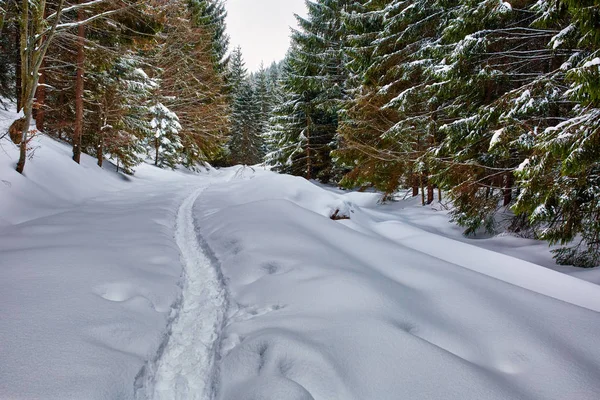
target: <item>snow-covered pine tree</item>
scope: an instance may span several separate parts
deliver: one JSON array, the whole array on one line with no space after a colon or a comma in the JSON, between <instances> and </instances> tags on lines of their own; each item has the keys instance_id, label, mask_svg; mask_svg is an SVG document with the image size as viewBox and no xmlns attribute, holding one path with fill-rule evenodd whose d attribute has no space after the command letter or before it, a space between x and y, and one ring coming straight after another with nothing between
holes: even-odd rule
<instances>
[{"instance_id":1,"label":"snow-covered pine tree","mask_svg":"<svg viewBox=\"0 0 600 400\"><path fill-rule=\"evenodd\" d=\"M261 63L260 70L252 75L251 80L253 83L258 112L257 118L258 122L258 129L259 135L264 136L268 130L268 122L273 108L274 100L271 96L271 88L272 86L269 81L269 76L267 75L267 71Z\"/></svg>"},{"instance_id":2,"label":"snow-covered pine tree","mask_svg":"<svg viewBox=\"0 0 600 400\"><path fill-rule=\"evenodd\" d=\"M230 138L226 148L230 164L246 164L250 165L258 163L262 160L264 146L261 134L261 109L260 100L256 95L254 87L248 74L240 47L236 47L231 55L228 76L229 89L232 100L230 124Z\"/></svg>"},{"instance_id":3,"label":"snow-covered pine tree","mask_svg":"<svg viewBox=\"0 0 600 400\"><path fill-rule=\"evenodd\" d=\"M186 0L178 0L165 3L161 6L166 17L157 45L153 50L152 63L159 68L160 88L158 95L161 103L178 116L181 127L179 134L181 140L184 165L192 167L201 161L211 159L221 152L229 127L229 106L222 75L214 66L213 32L205 27L194 24Z\"/></svg>"},{"instance_id":4,"label":"snow-covered pine tree","mask_svg":"<svg viewBox=\"0 0 600 400\"><path fill-rule=\"evenodd\" d=\"M280 89L277 106L273 109L273 114L270 120L267 144L271 152L266 155L265 159L268 164L273 166L274 170L283 173L307 177L311 177L312 171L311 159L308 155L310 149L307 145L306 131L311 128L310 119L313 95L307 91L297 93L297 87L293 77L299 73L302 73L294 59L294 53L299 50L293 43L291 48L282 64L281 75L279 83Z\"/></svg>"},{"instance_id":5,"label":"snow-covered pine tree","mask_svg":"<svg viewBox=\"0 0 600 400\"><path fill-rule=\"evenodd\" d=\"M435 181L447 190L454 201L453 217L456 222L467 228L466 233L473 233L482 228L490 232L496 231L496 214L499 208L512 205L515 186L513 172L530 152L531 141L536 125L549 123L556 99L551 82L542 78L550 72L556 56L547 44L555 31L531 26L536 19L535 1L528 1L514 8L508 3L491 0L460 2L448 12L450 16L441 36L443 47L434 70L437 80L433 96L438 100L438 114L440 138L439 144L432 149L430 159L435 165ZM514 217L511 222L515 229L522 230L524 220ZM530 88L520 96L518 91L526 86Z\"/></svg>"},{"instance_id":6,"label":"snow-covered pine tree","mask_svg":"<svg viewBox=\"0 0 600 400\"><path fill-rule=\"evenodd\" d=\"M559 243L566 246L556 251L557 261L562 264L571 264L583 267L592 267L600 265L600 6L598 2L565 0L557 3L541 5L542 20L547 24L559 20L565 20L569 23L551 39L549 47L569 55L569 59L557 68L555 75L565 74L567 85L559 86L563 107L554 125L535 132L533 154L521 164L517 174L521 182L522 189L515 210L528 216L532 224L537 227L539 236L551 243ZM567 106L568 112L562 111Z\"/></svg>"},{"instance_id":7,"label":"snow-covered pine tree","mask_svg":"<svg viewBox=\"0 0 600 400\"><path fill-rule=\"evenodd\" d=\"M141 69L142 63L131 51L118 58L101 70L91 70L87 78L88 94L87 108L89 113L97 116L86 123L86 131L90 132L86 141L95 147L98 164L102 168L104 154L113 158L125 173L133 173L133 168L142 162L148 135L152 134L149 122L151 117L149 103L152 93L158 84Z\"/></svg>"},{"instance_id":8,"label":"snow-covered pine tree","mask_svg":"<svg viewBox=\"0 0 600 400\"><path fill-rule=\"evenodd\" d=\"M283 87L288 101L277 110L275 120L276 132L285 132L286 142L284 151L271 154L269 159L279 167L291 163L290 172L304 176L308 179L316 178L325 181L336 178L338 174L332 162L331 152L338 144L336 133L338 121L337 115L341 102L345 95L344 86L346 75L343 47L345 36L341 15L348 2L336 0L306 1L308 12L308 18L297 17L300 29L292 33L292 48L289 53ZM283 115L292 103L301 108L294 111L293 114L303 114L302 120L293 117L290 119ZM303 147L303 156L299 157L298 150L291 151L296 157L288 157L284 155L288 150ZM274 140L280 142L284 137ZM282 124L291 124L287 128ZM298 131L299 126L303 127Z\"/></svg>"},{"instance_id":9,"label":"snow-covered pine tree","mask_svg":"<svg viewBox=\"0 0 600 400\"><path fill-rule=\"evenodd\" d=\"M236 91L238 91L242 84L248 77L248 73L243 56L242 52L241 47L237 46L232 52L229 59L227 75L227 81L228 89L233 98L235 95Z\"/></svg>"},{"instance_id":10,"label":"snow-covered pine tree","mask_svg":"<svg viewBox=\"0 0 600 400\"><path fill-rule=\"evenodd\" d=\"M349 26L355 31L347 51L350 59L349 66L353 70L352 97L345 107L344 119L340 129L344 146L338 154L352 170L343 181L348 185L372 185L390 195L400 187L413 186L413 194L417 195L417 189L428 184L429 169L422 156L435 140L437 117L433 112L436 108L436 99L429 90L434 80L427 72L434 61L439 43L440 31L446 16L445 8L436 1L422 0L411 2L397 0L390 2L367 2L347 17ZM430 189L428 202L432 200Z\"/></svg>"},{"instance_id":11,"label":"snow-covered pine tree","mask_svg":"<svg viewBox=\"0 0 600 400\"><path fill-rule=\"evenodd\" d=\"M18 52L18 42L17 38L18 26L15 16L17 9L14 2L0 1L0 107L3 106L2 98L12 98L16 97L15 84L15 72L17 64Z\"/></svg>"},{"instance_id":12,"label":"snow-covered pine tree","mask_svg":"<svg viewBox=\"0 0 600 400\"><path fill-rule=\"evenodd\" d=\"M156 166L163 167L168 167L174 169L181 160L181 150L183 146L179 136L179 132L182 128L179 122L178 116L161 103L157 101L150 109L152 119L150 123L152 134L149 140L149 146Z\"/></svg>"},{"instance_id":13,"label":"snow-covered pine tree","mask_svg":"<svg viewBox=\"0 0 600 400\"><path fill-rule=\"evenodd\" d=\"M256 96L252 83L248 79L244 79L241 83L236 92L232 106L232 111L231 120L232 120L230 141L228 145L230 161L232 164L253 165L261 162L263 157L263 138L260 131L260 115L259 100Z\"/></svg>"}]
</instances>

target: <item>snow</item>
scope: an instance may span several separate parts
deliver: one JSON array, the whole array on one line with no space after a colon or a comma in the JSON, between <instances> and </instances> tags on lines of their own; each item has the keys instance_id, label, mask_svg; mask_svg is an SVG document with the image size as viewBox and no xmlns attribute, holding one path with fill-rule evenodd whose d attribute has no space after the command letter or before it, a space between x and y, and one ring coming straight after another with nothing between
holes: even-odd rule
<instances>
[{"instance_id":1,"label":"snow","mask_svg":"<svg viewBox=\"0 0 600 400\"><path fill-rule=\"evenodd\" d=\"M473 239L463 237L439 204L435 208L417 206L418 198L380 205L378 194L341 191L258 168L209 169L198 174L163 170L142 164L133 178L116 173L107 161L101 170L93 158L83 155L81 166L71 162L69 147L42 135L35 138L36 155L27 163L25 178L13 172L17 148L4 138L0 143L0 188L0 399L216 399L220 400L429 399L600 399L600 349L597 345L600 320L600 269L582 270L553 266L545 243L509 236ZM7 125L14 114L2 113L0 125ZM329 218L335 211L349 219L335 221Z\"/></svg>"},{"instance_id":2,"label":"snow","mask_svg":"<svg viewBox=\"0 0 600 400\"><path fill-rule=\"evenodd\" d=\"M589 68L593 66L600 66L600 58L597 57L593 59L584 63L583 68Z\"/></svg>"},{"instance_id":3,"label":"snow","mask_svg":"<svg viewBox=\"0 0 600 400\"><path fill-rule=\"evenodd\" d=\"M353 193L351 198L321 189L301 179L257 171L252 179L212 185L198 200L198 222L202 233L219 260L230 293L231 305L222 343L221 390L217 399L393 399L398 397L432 399L565 399L596 399L600 393L598 381L599 351L595 344L600 323L600 287L508 255L449 238L450 234L439 231L450 225L428 213L433 222L420 228L424 213L412 220L402 211L374 206L372 194L364 194L364 207L354 204L351 220L331 221L328 217L332 203L357 200L362 195Z\"/></svg>"},{"instance_id":4,"label":"snow","mask_svg":"<svg viewBox=\"0 0 600 400\"><path fill-rule=\"evenodd\" d=\"M508 11L512 11L512 5L510 3L500 0L500 7L505 10Z\"/></svg>"},{"instance_id":5,"label":"snow","mask_svg":"<svg viewBox=\"0 0 600 400\"><path fill-rule=\"evenodd\" d=\"M202 249L196 232L193 215L193 206L195 201L205 188L200 188L187 197L180 208L177 216L176 237L181 252L184 265L182 304L176 308L177 314L171 326L169 339L160 357L147 367L137 381L137 398L197 400L212 398L214 377L214 364L216 339L219 335L223 322L226 300L222 282L216 267Z\"/></svg>"},{"instance_id":6,"label":"snow","mask_svg":"<svg viewBox=\"0 0 600 400\"><path fill-rule=\"evenodd\" d=\"M489 146L489 150L492 150L501 140L504 130L503 128L495 131L490 142Z\"/></svg>"},{"instance_id":7,"label":"snow","mask_svg":"<svg viewBox=\"0 0 600 400\"><path fill-rule=\"evenodd\" d=\"M530 164L530 162L529 158L526 158L523 162L522 161L518 167L517 167L516 171L520 172L525 170Z\"/></svg>"},{"instance_id":8,"label":"snow","mask_svg":"<svg viewBox=\"0 0 600 400\"><path fill-rule=\"evenodd\" d=\"M82 154L82 166L71 161L70 147L42 135L35 139L35 157L27 162L25 178L14 172L17 150L7 139L1 140L0 175L5 183L0 192L0 316L0 399L134 399L134 385L145 364L155 359L167 341L168 326L181 299L182 271L179 244L174 235L177 210L189 193L207 184L210 179L179 172L165 171L145 165L140 166L135 177L126 177L108 169L100 169L93 158ZM7 125L15 114L3 113L3 124Z\"/></svg>"}]
</instances>

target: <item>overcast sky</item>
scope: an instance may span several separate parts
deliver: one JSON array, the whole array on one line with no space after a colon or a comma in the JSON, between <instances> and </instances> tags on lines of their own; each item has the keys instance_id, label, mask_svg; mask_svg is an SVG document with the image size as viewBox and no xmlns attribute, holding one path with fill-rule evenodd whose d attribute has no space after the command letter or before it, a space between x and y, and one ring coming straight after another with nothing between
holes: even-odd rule
<instances>
[{"instance_id":1,"label":"overcast sky","mask_svg":"<svg viewBox=\"0 0 600 400\"><path fill-rule=\"evenodd\" d=\"M305 16L306 12L304 0L226 0L226 6L228 14L227 21L227 30L231 38L230 49L240 46L249 72L257 71L262 60L267 67L272 61L279 61L284 57L289 45L290 26L296 27L296 21L294 17L294 13Z\"/></svg>"}]
</instances>

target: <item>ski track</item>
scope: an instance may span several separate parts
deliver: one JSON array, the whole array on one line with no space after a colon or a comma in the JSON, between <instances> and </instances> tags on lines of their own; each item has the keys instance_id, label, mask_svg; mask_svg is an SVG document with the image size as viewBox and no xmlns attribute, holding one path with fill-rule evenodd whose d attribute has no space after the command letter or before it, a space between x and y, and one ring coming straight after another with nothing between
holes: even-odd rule
<instances>
[{"instance_id":1,"label":"ski track","mask_svg":"<svg viewBox=\"0 0 600 400\"><path fill-rule=\"evenodd\" d=\"M180 300L173 306L169 331L166 340L159 350L156 360L145 366L136 379L136 399L161 400L212 400L216 393L216 360L220 344L220 332L223 327L227 304L226 293L218 267L209 249L203 249L203 241L196 228L193 213L194 203L206 187L202 187L196 190L184 200L177 213L175 237L181 252L181 259L184 267L181 280L182 292Z\"/></svg>"}]
</instances>

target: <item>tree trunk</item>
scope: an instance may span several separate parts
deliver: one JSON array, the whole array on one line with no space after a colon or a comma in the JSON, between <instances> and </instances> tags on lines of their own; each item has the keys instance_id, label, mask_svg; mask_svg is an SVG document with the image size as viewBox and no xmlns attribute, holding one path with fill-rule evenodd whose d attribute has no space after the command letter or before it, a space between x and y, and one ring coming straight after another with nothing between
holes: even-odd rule
<instances>
[{"instance_id":1,"label":"tree trunk","mask_svg":"<svg viewBox=\"0 0 600 400\"><path fill-rule=\"evenodd\" d=\"M46 94L45 81L46 75L44 62L43 61L41 66L40 71L39 83L37 88L36 99L36 103L37 103L35 115L36 127L38 131L44 131L45 110L44 110Z\"/></svg>"},{"instance_id":2,"label":"tree trunk","mask_svg":"<svg viewBox=\"0 0 600 400\"><path fill-rule=\"evenodd\" d=\"M58 132L58 136L59 140L63 140L63 130L64 132L66 125L67 127L67 122L65 119L61 119L58 123L58 128L59 126ZM64 91L60 90L59 94L57 107L61 109L63 108L65 104L65 100Z\"/></svg>"},{"instance_id":3,"label":"tree trunk","mask_svg":"<svg viewBox=\"0 0 600 400\"><path fill-rule=\"evenodd\" d=\"M21 12L19 24L19 28L17 31L20 49L16 74L21 79L17 79L17 107L18 111L23 110L24 116L24 123L22 127L19 159L16 168L17 172L23 174L26 160L28 139L29 126L31 121L31 106L27 104L28 102L24 101L23 96L27 93L26 89L29 81L28 77L30 76L32 81L38 77L28 74L30 64L29 62L32 49L28 48L29 17L29 4L28 0L21 1Z\"/></svg>"},{"instance_id":4,"label":"tree trunk","mask_svg":"<svg viewBox=\"0 0 600 400\"><path fill-rule=\"evenodd\" d=\"M306 132L307 146L306 144L307 152L307 162L306 179L308 180L312 179L312 165L311 152L310 131L311 125L310 116L307 115L307 125Z\"/></svg>"},{"instance_id":5,"label":"tree trunk","mask_svg":"<svg viewBox=\"0 0 600 400\"><path fill-rule=\"evenodd\" d=\"M438 202L441 202L442 200L442 189L438 187Z\"/></svg>"},{"instance_id":6,"label":"tree trunk","mask_svg":"<svg viewBox=\"0 0 600 400\"><path fill-rule=\"evenodd\" d=\"M155 138L155 144L154 142L155 150L155 160L154 165L157 166L158 166L159 156L159 150L160 146L158 138Z\"/></svg>"},{"instance_id":7,"label":"tree trunk","mask_svg":"<svg viewBox=\"0 0 600 400\"><path fill-rule=\"evenodd\" d=\"M427 204L432 204L434 200L434 188L432 184L428 182L427 187Z\"/></svg>"},{"instance_id":8,"label":"tree trunk","mask_svg":"<svg viewBox=\"0 0 600 400\"><path fill-rule=\"evenodd\" d=\"M512 190L514 182L514 178L512 172L508 172L504 177L504 189L503 193L504 197L503 205L506 207L509 206L512 201Z\"/></svg>"},{"instance_id":9,"label":"tree trunk","mask_svg":"<svg viewBox=\"0 0 600 400\"><path fill-rule=\"evenodd\" d=\"M103 139L104 134L102 131L99 136L99 141L96 149L96 153L97 163L100 168L102 168L103 164L103 151L104 137Z\"/></svg>"},{"instance_id":10,"label":"tree trunk","mask_svg":"<svg viewBox=\"0 0 600 400\"><path fill-rule=\"evenodd\" d=\"M17 104L17 112L21 111L23 105L22 100L22 72L23 66L22 61L23 53L24 52L20 51L16 59L16 67L15 72L16 77L15 86L15 95ZM18 24L15 24L15 43L19 44L22 46L20 29Z\"/></svg>"},{"instance_id":11,"label":"tree trunk","mask_svg":"<svg viewBox=\"0 0 600 400\"><path fill-rule=\"evenodd\" d=\"M418 180L414 173L411 173L410 177L410 181L412 185L412 197L414 197L418 196L419 192L419 189Z\"/></svg>"},{"instance_id":12,"label":"tree trunk","mask_svg":"<svg viewBox=\"0 0 600 400\"><path fill-rule=\"evenodd\" d=\"M84 73L84 67L85 55L84 51L85 41L85 28L83 24L78 27L77 58L76 84L75 93L75 119L73 139L73 160L80 164L82 142L83 122L83 115ZM78 12L78 21L84 20L84 13L81 8Z\"/></svg>"},{"instance_id":13,"label":"tree trunk","mask_svg":"<svg viewBox=\"0 0 600 400\"><path fill-rule=\"evenodd\" d=\"M423 207L425 204L426 206L425 197L425 192L423 175L421 173L420 175L420 182L421 198Z\"/></svg>"}]
</instances>

